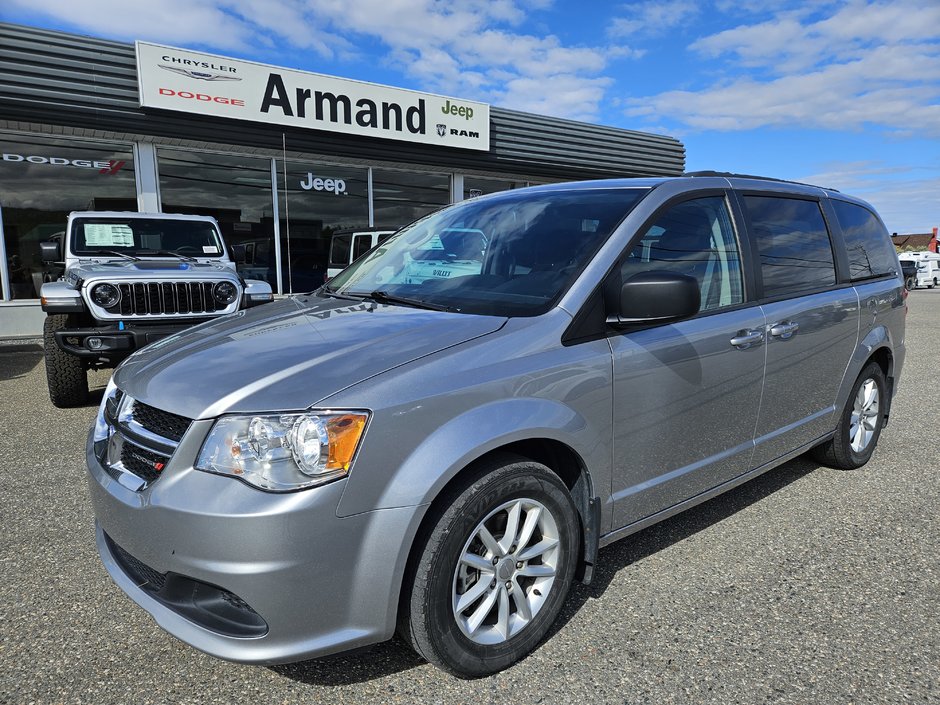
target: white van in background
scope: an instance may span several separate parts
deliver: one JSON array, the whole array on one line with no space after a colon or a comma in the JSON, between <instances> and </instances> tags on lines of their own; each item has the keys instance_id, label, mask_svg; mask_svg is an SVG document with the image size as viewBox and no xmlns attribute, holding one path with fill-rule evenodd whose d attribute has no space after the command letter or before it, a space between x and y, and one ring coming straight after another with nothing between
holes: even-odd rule
<instances>
[{"instance_id":1,"label":"white van in background","mask_svg":"<svg viewBox=\"0 0 940 705\"><path fill-rule=\"evenodd\" d=\"M376 228L353 231L339 232L333 234L331 243L327 274L327 280L333 278L349 265L374 247L383 242L395 232L394 230Z\"/></svg>"},{"instance_id":2,"label":"white van in background","mask_svg":"<svg viewBox=\"0 0 940 705\"><path fill-rule=\"evenodd\" d=\"M940 285L940 254L927 251L921 251L919 252L913 252L903 253L899 255L899 260L904 261L915 261L917 265L916 283L915 286L931 288Z\"/></svg>"}]
</instances>

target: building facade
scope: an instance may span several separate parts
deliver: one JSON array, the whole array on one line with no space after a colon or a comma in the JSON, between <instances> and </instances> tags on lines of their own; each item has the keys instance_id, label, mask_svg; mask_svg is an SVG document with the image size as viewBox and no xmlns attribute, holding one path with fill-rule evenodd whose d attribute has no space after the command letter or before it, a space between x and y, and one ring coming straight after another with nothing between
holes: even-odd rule
<instances>
[{"instance_id":1,"label":"building facade","mask_svg":"<svg viewBox=\"0 0 940 705\"><path fill-rule=\"evenodd\" d=\"M0 23L0 337L40 333L39 287L59 273L39 260L39 243L63 231L70 210L123 210L214 215L229 245L244 244L250 257L241 268L246 277L266 279L278 293L308 291L323 282L333 232L372 227L395 229L437 208L472 196L540 183L610 177L678 175L684 170L684 146L674 138L523 113L451 98L361 83L144 43L128 44ZM261 97L252 113L248 104L253 90Z\"/></svg>"}]
</instances>

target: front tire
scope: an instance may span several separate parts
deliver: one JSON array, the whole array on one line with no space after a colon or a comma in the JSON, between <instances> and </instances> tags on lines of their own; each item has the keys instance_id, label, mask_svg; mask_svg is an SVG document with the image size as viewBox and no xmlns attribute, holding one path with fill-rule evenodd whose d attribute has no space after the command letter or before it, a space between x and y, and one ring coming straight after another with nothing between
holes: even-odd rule
<instances>
[{"instance_id":1,"label":"front tire","mask_svg":"<svg viewBox=\"0 0 940 705\"><path fill-rule=\"evenodd\" d=\"M438 519L417 543L404 584L412 586L402 605L399 629L417 651L432 664L455 675L470 678L496 673L526 656L542 640L559 613L573 578L578 557L580 532L577 512L563 482L545 466L517 456L502 455L481 467L473 480L451 493Z\"/></svg>"},{"instance_id":2,"label":"front tire","mask_svg":"<svg viewBox=\"0 0 940 705\"><path fill-rule=\"evenodd\" d=\"M884 411L887 402L885 377L882 368L876 362L869 362L854 384L834 435L832 439L814 449L813 455L817 461L830 467L847 470L858 468L866 464L874 452L885 420Z\"/></svg>"},{"instance_id":3,"label":"front tire","mask_svg":"<svg viewBox=\"0 0 940 705\"><path fill-rule=\"evenodd\" d=\"M44 322L44 353L46 373L50 398L54 406L62 409L84 405L88 400L88 385L86 368L82 360L60 349L56 343L54 333L75 325L68 315L48 315Z\"/></svg>"}]
</instances>

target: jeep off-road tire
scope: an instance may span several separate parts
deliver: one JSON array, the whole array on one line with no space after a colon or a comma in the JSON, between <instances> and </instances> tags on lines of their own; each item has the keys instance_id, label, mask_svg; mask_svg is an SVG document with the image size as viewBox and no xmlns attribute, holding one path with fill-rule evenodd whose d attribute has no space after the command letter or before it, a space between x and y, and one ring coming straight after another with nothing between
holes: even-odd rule
<instances>
[{"instance_id":1,"label":"jeep off-road tire","mask_svg":"<svg viewBox=\"0 0 940 705\"><path fill-rule=\"evenodd\" d=\"M73 317L65 315L48 315L44 322L44 353L46 373L50 398L54 406L61 408L80 406L87 403L89 395L86 367L81 359L62 350L56 344L54 332L71 327L77 327L78 323L72 320Z\"/></svg>"}]
</instances>

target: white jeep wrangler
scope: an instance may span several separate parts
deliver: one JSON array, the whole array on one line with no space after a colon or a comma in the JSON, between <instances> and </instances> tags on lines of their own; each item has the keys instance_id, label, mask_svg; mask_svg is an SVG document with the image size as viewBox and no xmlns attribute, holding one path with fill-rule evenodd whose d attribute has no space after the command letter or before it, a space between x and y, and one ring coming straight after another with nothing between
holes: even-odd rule
<instances>
[{"instance_id":1,"label":"white jeep wrangler","mask_svg":"<svg viewBox=\"0 0 940 705\"><path fill-rule=\"evenodd\" d=\"M70 213L64 238L40 243L43 262L64 262L63 278L41 285L41 307L47 314L44 325L45 361L50 397L56 407L69 407L84 404L88 397L87 369L113 366L141 347L198 323L273 299L270 284L256 280L245 280L236 272L214 217L148 213L87 211Z\"/></svg>"}]
</instances>

